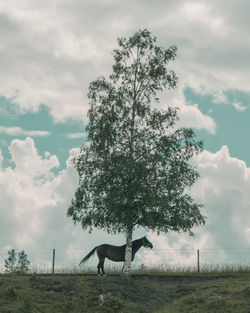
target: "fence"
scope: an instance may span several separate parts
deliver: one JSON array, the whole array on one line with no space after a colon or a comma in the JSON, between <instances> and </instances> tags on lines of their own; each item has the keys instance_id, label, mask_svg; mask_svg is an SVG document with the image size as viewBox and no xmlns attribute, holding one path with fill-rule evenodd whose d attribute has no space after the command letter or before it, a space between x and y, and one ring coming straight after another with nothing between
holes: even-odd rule
<instances>
[{"instance_id":1,"label":"fence","mask_svg":"<svg viewBox=\"0 0 250 313\"><path fill-rule=\"evenodd\" d=\"M211 249L155 249L151 250L143 249L136 253L136 257L133 263L133 268L156 268L175 269L190 270L200 272L209 269L224 268L243 268L250 269L250 249L229 250ZM79 261L90 251L86 250L45 248L43 249L35 249L25 251L31 263L29 268L33 271L39 272L52 273L74 271L78 271L82 270L78 267ZM0 256L1 272L5 272L4 261L8 256L8 249L0 249ZM97 263L97 258L91 258L86 267L95 271ZM115 263L107 260L105 263L107 268L114 268L119 269L122 263Z\"/></svg>"}]
</instances>

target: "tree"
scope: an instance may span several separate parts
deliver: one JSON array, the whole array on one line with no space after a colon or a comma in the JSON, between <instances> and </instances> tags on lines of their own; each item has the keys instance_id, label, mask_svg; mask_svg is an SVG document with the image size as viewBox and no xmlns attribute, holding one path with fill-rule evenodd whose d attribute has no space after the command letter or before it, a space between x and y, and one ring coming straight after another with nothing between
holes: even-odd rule
<instances>
[{"instance_id":1,"label":"tree","mask_svg":"<svg viewBox=\"0 0 250 313\"><path fill-rule=\"evenodd\" d=\"M17 267L16 267L18 272L27 273L29 269L30 260L29 262L28 257L24 250L22 250L22 251L18 253L18 256Z\"/></svg>"},{"instance_id":2,"label":"tree","mask_svg":"<svg viewBox=\"0 0 250 313\"><path fill-rule=\"evenodd\" d=\"M27 255L24 250L18 253L18 258L15 249L12 249L8 251L8 257L9 258L5 259L5 264L6 272L11 273L17 272L20 273L24 273L28 272L29 268L28 269L30 262L28 259Z\"/></svg>"},{"instance_id":3,"label":"tree","mask_svg":"<svg viewBox=\"0 0 250 313\"><path fill-rule=\"evenodd\" d=\"M136 32L131 38L118 38L118 48L113 51L114 60L113 71L109 78L100 77L90 84L88 96L90 100L90 108L88 112L89 122L86 129L88 136L86 143L81 147L80 154L73 160L79 175L79 185L66 214L76 222L80 222L83 228L92 231L93 227L104 229L111 233L126 233L126 254L123 272L124 276L129 276L131 260L131 246L133 229L140 226L149 230L167 232L171 230L187 232L195 226L204 224L205 220L200 211L201 205L194 202L187 192L187 187L192 186L199 176L198 172L190 165L189 160L202 150L202 142L196 141L193 129L181 128L176 129L176 123L178 119L178 109L171 107L161 110L151 107L159 102L158 93L167 88L171 89L176 87L177 79L176 74L168 69L167 64L175 59L177 48L173 46L167 49L162 48L156 45L156 38L152 36L147 29Z\"/></svg>"},{"instance_id":4,"label":"tree","mask_svg":"<svg viewBox=\"0 0 250 313\"><path fill-rule=\"evenodd\" d=\"M9 258L5 259L5 266L6 272L11 273L13 273L15 271L15 267L17 259L16 251L13 249L12 249L8 251L8 257Z\"/></svg>"}]
</instances>

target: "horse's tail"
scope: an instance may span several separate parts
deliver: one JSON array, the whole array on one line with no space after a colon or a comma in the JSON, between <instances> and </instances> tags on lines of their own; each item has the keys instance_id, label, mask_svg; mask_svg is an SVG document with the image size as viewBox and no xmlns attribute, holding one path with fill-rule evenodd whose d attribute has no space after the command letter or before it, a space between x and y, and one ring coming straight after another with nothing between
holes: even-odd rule
<instances>
[{"instance_id":1,"label":"horse's tail","mask_svg":"<svg viewBox=\"0 0 250 313\"><path fill-rule=\"evenodd\" d=\"M80 261L79 266L82 264L83 264L88 261L88 260L95 252L97 248L97 246L93 249Z\"/></svg>"}]
</instances>

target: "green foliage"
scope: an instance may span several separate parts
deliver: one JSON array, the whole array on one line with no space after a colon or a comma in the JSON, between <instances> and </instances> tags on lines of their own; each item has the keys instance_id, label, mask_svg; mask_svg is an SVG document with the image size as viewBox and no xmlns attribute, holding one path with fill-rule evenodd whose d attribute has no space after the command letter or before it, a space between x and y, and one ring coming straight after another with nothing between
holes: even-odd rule
<instances>
[{"instance_id":1,"label":"green foliage","mask_svg":"<svg viewBox=\"0 0 250 313\"><path fill-rule=\"evenodd\" d=\"M157 104L159 92L167 88L171 89L176 86L177 78L174 72L168 69L169 62L175 60L177 48L173 46L167 49L162 48L156 45L156 38L151 36L150 32L146 30L136 32L131 38L118 38L118 49L113 51L114 61L113 72L108 79L101 77L91 83L89 89L90 108L88 113L89 123L87 127L88 137L87 142L81 148L81 154L73 160L80 176L80 183L67 213L75 222L79 222L91 231L93 227L101 228L113 233L127 231L139 226L156 231L190 231L192 227L204 224L205 220L200 211L201 205L194 202L192 198L186 193L187 187L192 186L199 176L196 170L190 165L189 160L202 149L202 143L196 140L192 129L182 128L176 129L176 123L178 119L178 109L170 107L163 111L152 108L152 103Z\"/></svg>"},{"instance_id":2,"label":"green foliage","mask_svg":"<svg viewBox=\"0 0 250 313\"><path fill-rule=\"evenodd\" d=\"M16 269L20 272L24 272L24 273L28 272L29 268L30 260L29 262L28 257L24 250L22 250L22 251L18 253L18 258L17 265Z\"/></svg>"},{"instance_id":3,"label":"green foliage","mask_svg":"<svg viewBox=\"0 0 250 313\"><path fill-rule=\"evenodd\" d=\"M15 271L15 267L17 259L16 252L14 249L12 249L8 251L8 257L9 258L5 259L5 268L6 272L13 273Z\"/></svg>"},{"instance_id":4,"label":"green foliage","mask_svg":"<svg viewBox=\"0 0 250 313\"><path fill-rule=\"evenodd\" d=\"M16 249L12 249L8 251L8 257L9 258L5 259L5 271L8 273L27 273L29 269L29 266L30 262L28 259L28 257L24 250L23 250L17 254L15 250Z\"/></svg>"}]
</instances>

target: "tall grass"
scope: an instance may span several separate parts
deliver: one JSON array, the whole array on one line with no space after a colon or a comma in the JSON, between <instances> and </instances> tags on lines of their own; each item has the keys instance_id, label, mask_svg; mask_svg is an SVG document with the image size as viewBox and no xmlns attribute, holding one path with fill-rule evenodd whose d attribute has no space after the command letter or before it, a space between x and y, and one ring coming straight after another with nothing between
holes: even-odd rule
<instances>
[{"instance_id":1,"label":"tall grass","mask_svg":"<svg viewBox=\"0 0 250 313\"><path fill-rule=\"evenodd\" d=\"M172 265L168 266L164 265L160 265L156 267L148 267L143 264L139 267L135 269L131 270L133 274L149 274L153 275L153 274L157 275L172 274L184 274L215 273L250 273L250 263L249 265L235 264L208 264L204 263L206 264L200 264L199 271L197 266L189 265Z\"/></svg>"},{"instance_id":2,"label":"tall grass","mask_svg":"<svg viewBox=\"0 0 250 313\"><path fill-rule=\"evenodd\" d=\"M143 264L140 265L131 269L131 273L135 275L146 275L144 274L152 275L189 274L193 274L226 273L250 273L250 265L242 264L208 264L204 263L200 264L200 269L199 273L197 266L191 265L179 265L181 264L173 265L163 265L163 264L156 266L147 266ZM74 266L70 267L55 267L55 274L83 274L94 275L98 273L96 267L83 267ZM122 267L114 265L109 265L105 267L105 271L107 275L120 275ZM51 274L51 269L47 268L33 268L28 272L31 274Z\"/></svg>"}]
</instances>

